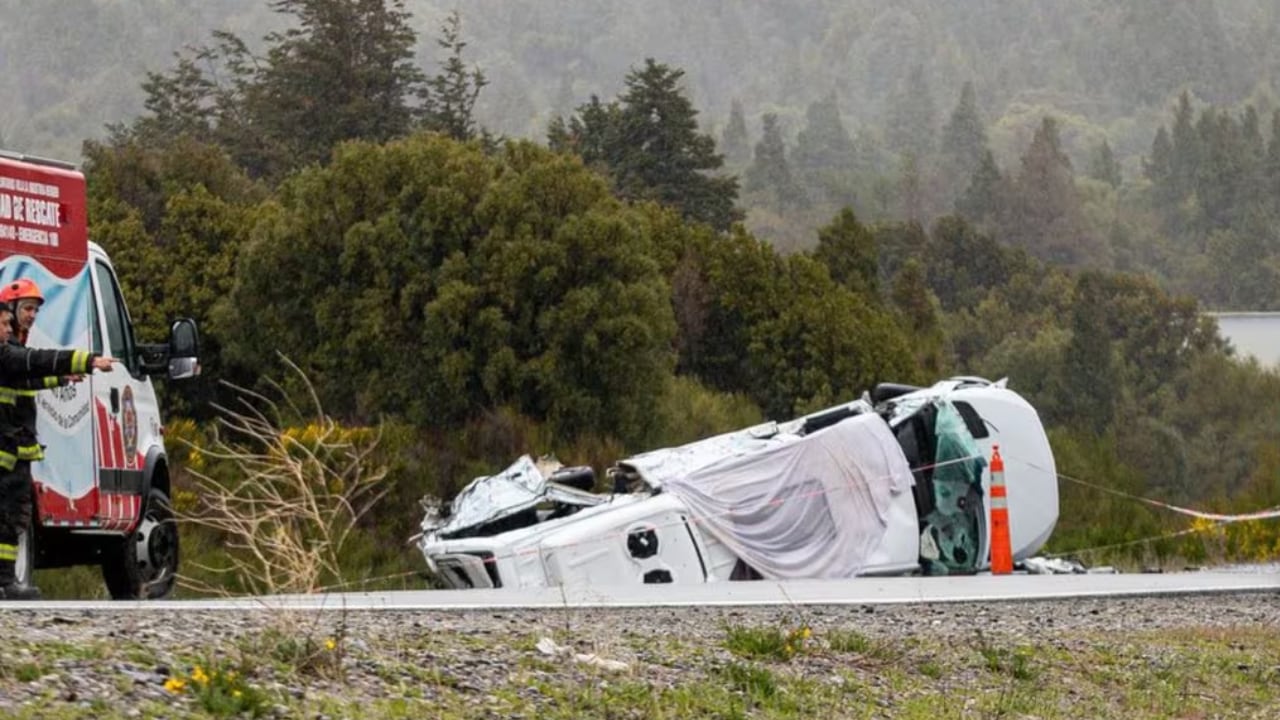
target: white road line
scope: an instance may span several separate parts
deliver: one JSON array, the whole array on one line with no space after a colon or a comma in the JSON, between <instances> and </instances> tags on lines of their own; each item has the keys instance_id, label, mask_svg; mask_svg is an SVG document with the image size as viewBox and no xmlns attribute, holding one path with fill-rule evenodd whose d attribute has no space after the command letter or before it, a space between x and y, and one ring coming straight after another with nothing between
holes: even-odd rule
<instances>
[{"instance_id":1,"label":"white road line","mask_svg":"<svg viewBox=\"0 0 1280 720\"><path fill-rule=\"evenodd\" d=\"M1250 574L1215 572L1159 574L1053 575L861 578L850 580L757 581L695 585L645 585L617 587L402 591L128 602L76 601L2 602L0 610L36 609L66 611L91 610L165 611L204 610L469 610L539 608L607 608L713 606L878 605L921 603L1000 602L1082 598L1270 592L1280 592L1280 573Z\"/></svg>"}]
</instances>

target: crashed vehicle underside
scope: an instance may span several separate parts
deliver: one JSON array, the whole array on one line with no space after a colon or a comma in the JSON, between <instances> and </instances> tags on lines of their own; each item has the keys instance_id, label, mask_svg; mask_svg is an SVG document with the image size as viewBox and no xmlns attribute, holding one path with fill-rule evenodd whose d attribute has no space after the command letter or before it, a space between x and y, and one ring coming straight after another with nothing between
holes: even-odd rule
<instances>
[{"instance_id":1,"label":"crashed vehicle underside","mask_svg":"<svg viewBox=\"0 0 1280 720\"><path fill-rule=\"evenodd\" d=\"M860 575L973 573L987 567L990 479L987 460L997 444L1004 459L1014 560L1030 557L1048 540L1058 516L1057 474L1048 441L1035 409L1005 385L976 378L954 378L925 389L883 384L864 398L784 423L772 422L680 446L652 451L621 460L607 472L608 493L593 492L595 471L523 457L499 474L475 479L453 500L447 517L428 509L417 543L430 569L450 588L474 588L710 582L745 579L845 578Z\"/></svg>"}]
</instances>

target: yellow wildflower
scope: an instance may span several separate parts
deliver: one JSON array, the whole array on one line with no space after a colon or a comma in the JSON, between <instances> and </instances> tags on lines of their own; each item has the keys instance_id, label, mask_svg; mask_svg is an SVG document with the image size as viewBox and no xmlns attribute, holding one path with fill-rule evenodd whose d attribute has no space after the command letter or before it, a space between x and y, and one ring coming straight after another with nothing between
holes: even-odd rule
<instances>
[{"instance_id":1,"label":"yellow wildflower","mask_svg":"<svg viewBox=\"0 0 1280 720\"><path fill-rule=\"evenodd\" d=\"M327 638L325 642L325 648L330 651L332 651L337 647L336 641L332 638Z\"/></svg>"},{"instance_id":2,"label":"yellow wildflower","mask_svg":"<svg viewBox=\"0 0 1280 720\"><path fill-rule=\"evenodd\" d=\"M237 689L232 691L232 697L237 699L241 697L243 693L239 690Z\"/></svg>"},{"instance_id":3,"label":"yellow wildflower","mask_svg":"<svg viewBox=\"0 0 1280 720\"><path fill-rule=\"evenodd\" d=\"M168 691L175 694L180 693L185 689L186 683L184 680L174 677L170 677L164 684L164 688Z\"/></svg>"},{"instance_id":4,"label":"yellow wildflower","mask_svg":"<svg viewBox=\"0 0 1280 720\"><path fill-rule=\"evenodd\" d=\"M210 679L201 666L195 666L191 675L191 679L195 682L203 685L207 685Z\"/></svg>"},{"instance_id":5,"label":"yellow wildflower","mask_svg":"<svg viewBox=\"0 0 1280 720\"><path fill-rule=\"evenodd\" d=\"M811 637L812 633L811 629L808 627L804 627L801 631L800 635L803 639L807 640Z\"/></svg>"}]
</instances>

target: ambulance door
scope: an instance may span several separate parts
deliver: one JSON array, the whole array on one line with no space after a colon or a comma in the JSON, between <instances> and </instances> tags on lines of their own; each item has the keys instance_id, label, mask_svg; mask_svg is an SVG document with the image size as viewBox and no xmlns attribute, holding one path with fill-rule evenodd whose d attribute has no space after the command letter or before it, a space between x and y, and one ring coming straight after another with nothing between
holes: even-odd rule
<instances>
[{"instance_id":1,"label":"ambulance door","mask_svg":"<svg viewBox=\"0 0 1280 720\"><path fill-rule=\"evenodd\" d=\"M98 460L98 522L105 529L128 529L138 515L141 503L143 472L137 461L137 401L133 379L140 371L129 320L114 272L104 260L95 257L91 260L100 310L94 350L119 361L111 372L95 372L92 377Z\"/></svg>"},{"instance_id":2,"label":"ambulance door","mask_svg":"<svg viewBox=\"0 0 1280 720\"><path fill-rule=\"evenodd\" d=\"M50 527L84 527L92 525L96 510L97 465L95 459L91 386L86 380L78 383L40 391L35 394L38 438L45 447L43 460L33 463L31 468L37 495L40 523ZM45 299L28 339L28 346L35 348L85 348L91 344L92 329L98 320L93 301L91 274L87 267L67 278L45 272L42 266L34 264L23 267L12 277L28 277L36 280L43 292ZM7 271L2 277L7 281L10 277Z\"/></svg>"}]
</instances>

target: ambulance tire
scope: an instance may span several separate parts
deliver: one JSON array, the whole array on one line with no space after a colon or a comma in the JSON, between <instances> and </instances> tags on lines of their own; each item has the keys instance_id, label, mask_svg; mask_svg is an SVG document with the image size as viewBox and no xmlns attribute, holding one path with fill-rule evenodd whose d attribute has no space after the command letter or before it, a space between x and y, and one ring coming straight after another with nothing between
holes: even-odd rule
<instances>
[{"instance_id":1,"label":"ambulance tire","mask_svg":"<svg viewBox=\"0 0 1280 720\"><path fill-rule=\"evenodd\" d=\"M36 537L34 523L33 521L19 534L17 559L15 566L15 574L18 585L33 586L36 555Z\"/></svg>"},{"instance_id":2,"label":"ambulance tire","mask_svg":"<svg viewBox=\"0 0 1280 720\"><path fill-rule=\"evenodd\" d=\"M169 595L175 586L179 555L179 540L176 522L168 496L161 490L154 488L149 493L140 526L127 538L110 540L103 548L102 561L103 577L112 598L130 600L163 598Z\"/></svg>"}]
</instances>

